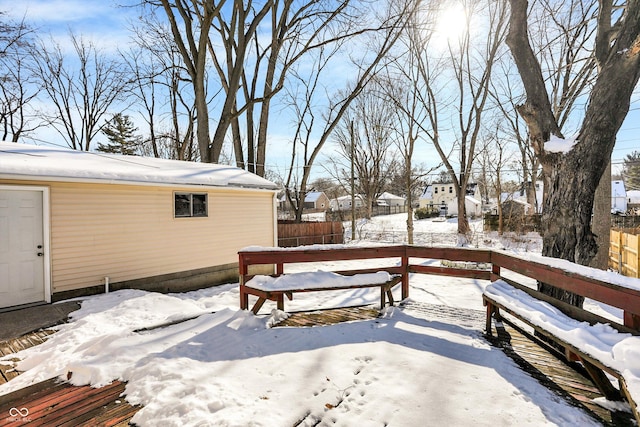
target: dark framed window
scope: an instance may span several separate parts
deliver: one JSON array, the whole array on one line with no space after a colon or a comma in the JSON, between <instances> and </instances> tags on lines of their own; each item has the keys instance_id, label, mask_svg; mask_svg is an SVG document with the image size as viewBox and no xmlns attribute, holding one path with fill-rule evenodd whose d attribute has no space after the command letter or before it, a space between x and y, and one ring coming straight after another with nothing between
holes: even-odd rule
<instances>
[{"instance_id":1,"label":"dark framed window","mask_svg":"<svg viewBox=\"0 0 640 427\"><path fill-rule=\"evenodd\" d=\"M208 217L208 197L206 193L202 194L198 193L174 193L174 218L201 217Z\"/></svg>"}]
</instances>

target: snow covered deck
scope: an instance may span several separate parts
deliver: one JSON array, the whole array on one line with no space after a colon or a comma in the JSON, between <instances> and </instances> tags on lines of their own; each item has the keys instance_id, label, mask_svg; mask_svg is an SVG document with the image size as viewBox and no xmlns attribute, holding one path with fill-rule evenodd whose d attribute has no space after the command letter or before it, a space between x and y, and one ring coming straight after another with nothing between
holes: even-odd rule
<instances>
[{"instance_id":1,"label":"snow covered deck","mask_svg":"<svg viewBox=\"0 0 640 427\"><path fill-rule=\"evenodd\" d=\"M482 251L457 248L430 248L407 246L360 247L331 247L289 249L284 251L277 248L253 248L239 252L241 308L247 309L249 293L259 297L253 310L256 314L267 298L278 302L278 308L283 309L283 295L291 296L291 292L307 289L341 289L334 284L347 284L334 273L323 272L301 273L295 277L257 278L255 288L249 287L254 279L248 273L249 266L255 264L276 264L277 275L283 275L285 264L310 262L319 260L330 261L366 259L399 258L395 265L377 269L402 275L402 300L408 298L409 273L422 273L461 277L490 278L493 283L487 287L482 298L487 308L486 332L491 334L491 315L499 316L499 309L502 308L564 346L570 359L580 360L604 395L613 400L626 397L639 424L640 416L637 405L640 400L640 336L640 287L637 280L631 281L614 274L576 265L565 261L539 257L524 258L497 251ZM623 323L618 323L573 306L556 301L525 285L519 284L503 276L514 273L531 279L602 302L622 311ZM423 259L491 263L491 272L444 267L424 266ZM604 374L603 370L619 379L620 391L615 389ZM367 269L351 273L366 275ZM558 305L567 315L553 307ZM384 307L384 288L381 306Z\"/></svg>"}]
</instances>

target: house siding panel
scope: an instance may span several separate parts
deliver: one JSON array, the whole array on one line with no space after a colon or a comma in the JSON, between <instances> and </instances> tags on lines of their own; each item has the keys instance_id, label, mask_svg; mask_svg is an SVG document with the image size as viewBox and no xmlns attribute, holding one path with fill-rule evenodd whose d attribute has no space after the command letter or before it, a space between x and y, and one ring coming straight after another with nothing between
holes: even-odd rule
<instances>
[{"instance_id":1,"label":"house siding panel","mask_svg":"<svg viewBox=\"0 0 640 427\"><path fill-rule=\"evenodd\" d=\"M237 250L250 245L272 246L274 242L273 192L258 190L219 189L90 184L84 183L28 182L32 185L48 185L51 190L51 272L53 293L67 291L104 284L107 275L112 283L233 263L237 263ZM174 191L208 194L208 218L173 218Z\"/></svg>"}]
</instances>

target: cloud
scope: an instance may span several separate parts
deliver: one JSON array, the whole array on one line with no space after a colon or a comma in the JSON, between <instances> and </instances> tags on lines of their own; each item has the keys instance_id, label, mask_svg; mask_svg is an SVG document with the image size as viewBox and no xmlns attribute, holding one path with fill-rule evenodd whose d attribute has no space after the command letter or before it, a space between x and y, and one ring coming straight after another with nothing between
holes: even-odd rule
<instances>
[{"instance_id":1,"label":"cloud","mask_svg":"<svg viewBox=\"0 0 640 427\"><path fill-rule=\"evenodd\" d=\"M24 0L17 2L14 0L0 0L0 10L4 11L8 14L17 19L24 17L29 21L36 22L37 24L46 23L62 23L66 24L79 21L98 19L106 13L113 14L113 4L107 1L93 0Z\"/></svg>"}]
</instances>

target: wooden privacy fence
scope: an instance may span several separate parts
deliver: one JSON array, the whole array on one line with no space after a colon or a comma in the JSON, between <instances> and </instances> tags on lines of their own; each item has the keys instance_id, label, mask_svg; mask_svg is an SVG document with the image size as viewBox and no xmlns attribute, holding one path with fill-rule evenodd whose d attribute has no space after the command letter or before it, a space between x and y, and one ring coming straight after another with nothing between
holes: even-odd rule
<instances>
[{"instance_id":1,"label":"wooden privacy fence","mask_svg":"<svg viewBox=\"0 0 640 427\"><path fill-rule=\"evenodd\" d=\"M305 245L320 244L339 244L343 243L344 235L344 229L341 222L309 222L295 223L287 221L278 221L278 247L293 247Z\"/></svg>"},{"instance_id":2,"label":"wooden privacy fence","mask_svg":"<svg viewBox=\"0 0 640 427\"><path fill-rule=\"evenodd\" d=\"M625 232L624 230L610 230L610 237L609 262L609 267L623 275L636 278L640 277L639 267L640 261L640 241L638 233Z\"/></svg>"}]
</instances>

